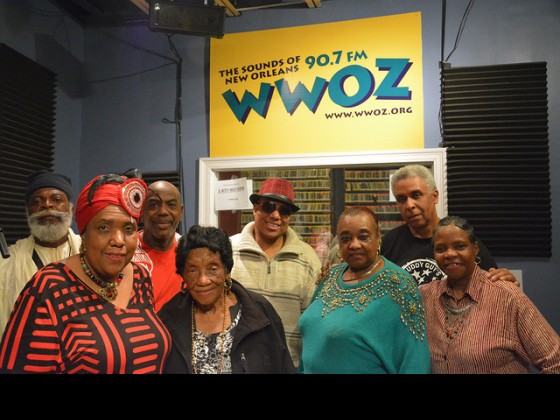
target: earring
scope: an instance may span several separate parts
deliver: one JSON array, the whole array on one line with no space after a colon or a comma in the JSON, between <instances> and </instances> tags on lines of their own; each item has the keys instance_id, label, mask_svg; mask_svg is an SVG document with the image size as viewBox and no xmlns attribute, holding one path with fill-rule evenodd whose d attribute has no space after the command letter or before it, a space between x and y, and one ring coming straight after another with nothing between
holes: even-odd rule
<instances>
[{"instance_id":1,"label":"earring","mask_svg":"<svg viewBox=\"0 0 560 420\"><path fill-rule=\"evenodd\" d=\"M181 284L181 290L180 288L181 293L186 294L189 292L188 286L185 280Z\"/></svg>"},{"instance_id":2,"label":"earring","mask_svg":"<svg viewBox=\"0 0 560 420\"><path fill-rule=\"evenodd\" d=\"M224 283L224 287L226 295L227 293L228 295L230 291L232 286L232 280L230 276L228 275L225 280Z\"/></svg>"},{"instance_id":3,"label":"earring","mask_svg":"<svg viewBox=\"0 0 560 420\"><path fill-rule=\"evenodd\" d=\"M82 241L80 247L80 254L85 255L86 253L86 248L82 237Z\"/></svg>"},{"instance_id":4,"label":"earring","mask_svg":"<svg viewBox=\"0 0 560 420\"><path fill-rule=\"evenodd\" d=\"M481 263L481 258L477 255L475 258L475 264L478 265Z\"/></svg>"}]
</instances>

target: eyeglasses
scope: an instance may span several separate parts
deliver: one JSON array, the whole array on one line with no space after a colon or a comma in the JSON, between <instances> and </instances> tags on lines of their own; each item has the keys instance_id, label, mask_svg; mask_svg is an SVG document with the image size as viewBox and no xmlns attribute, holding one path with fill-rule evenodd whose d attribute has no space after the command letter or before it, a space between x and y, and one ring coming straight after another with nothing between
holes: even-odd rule
<instances>
[{"instance_id":1,"label":"eyeglasses","mask_svg":"<svg viewBox=\"0 0 560 420\"><path fill-rule=\"evenodd\" d=\"M281 216L288 216L292 214L292 209L282 204L270 201L263 201L259 203L259 204L262 210L267 213L271 213L277 210Z\"/></svg>"}]
</instances>

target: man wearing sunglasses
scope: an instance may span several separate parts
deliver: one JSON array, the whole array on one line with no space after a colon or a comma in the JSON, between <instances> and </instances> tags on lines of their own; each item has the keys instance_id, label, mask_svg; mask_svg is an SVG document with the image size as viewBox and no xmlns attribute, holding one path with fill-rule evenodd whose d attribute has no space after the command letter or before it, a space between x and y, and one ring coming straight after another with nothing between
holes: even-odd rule
<instances>
[{"instance_id":1,"label":"man wearing sunglasses","mask_svg":"<svg viewBox=\"0 0 560 420\"><path fill-rule=\"evenodd\" d=\"M302 341L298 326L298 321L301 314L309 304L316 287L315 283L321 271L321 264L317 254L310 245L301 240L289 225L291 215L300 209L294 203L294 190L290 181L279 178L270 178L265 180L258 194L251 194L250 199L253 204L254 221L246 225L242 232L231 237L234 262L231 274L233 278L241 283L247 288L261 294L270 301L282 319L288 346L295 366L299 365L302 346Z\"/></svg>"}]
</instances>

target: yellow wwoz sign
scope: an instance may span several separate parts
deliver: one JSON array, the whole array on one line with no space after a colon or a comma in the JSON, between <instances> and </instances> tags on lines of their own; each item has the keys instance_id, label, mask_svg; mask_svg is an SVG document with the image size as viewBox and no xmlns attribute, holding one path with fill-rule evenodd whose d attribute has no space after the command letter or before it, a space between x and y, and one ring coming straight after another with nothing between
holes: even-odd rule
<instances>
[{"instance_id":1,"label":"yellow wwoz sign","mask_svg":"<svg viewBox=\"0 0 560 420\"><path fill-rule=\"evenodd\" d=\"M421 23L420 12L408 14L254 32L227 34L221 39L212 39L210 49L210 156L215 157L372 150L419 149L424 147L423 118Z\"/></svg>"}]
</instances>

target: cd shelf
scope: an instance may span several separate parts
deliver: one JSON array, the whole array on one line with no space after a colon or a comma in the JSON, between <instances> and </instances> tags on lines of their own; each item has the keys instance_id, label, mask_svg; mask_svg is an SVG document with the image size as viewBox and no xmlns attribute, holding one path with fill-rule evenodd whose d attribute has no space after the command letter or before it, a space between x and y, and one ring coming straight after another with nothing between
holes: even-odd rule
<instances>
[{"instance_id":1,"label":"cd shelf","mask_svg":"<svg viewBox=\"0 0 560 420\"><path fill-rule=\"evenodd\" d=\"M344 174L345 188L345 208L355 205L366 205L376 212L378 216L382 233L400 225L403 223L395 201L390 201L390 176L392 168L376 169L366 168L362 169L345 170Z\"/></svg>"}]
</instances>

